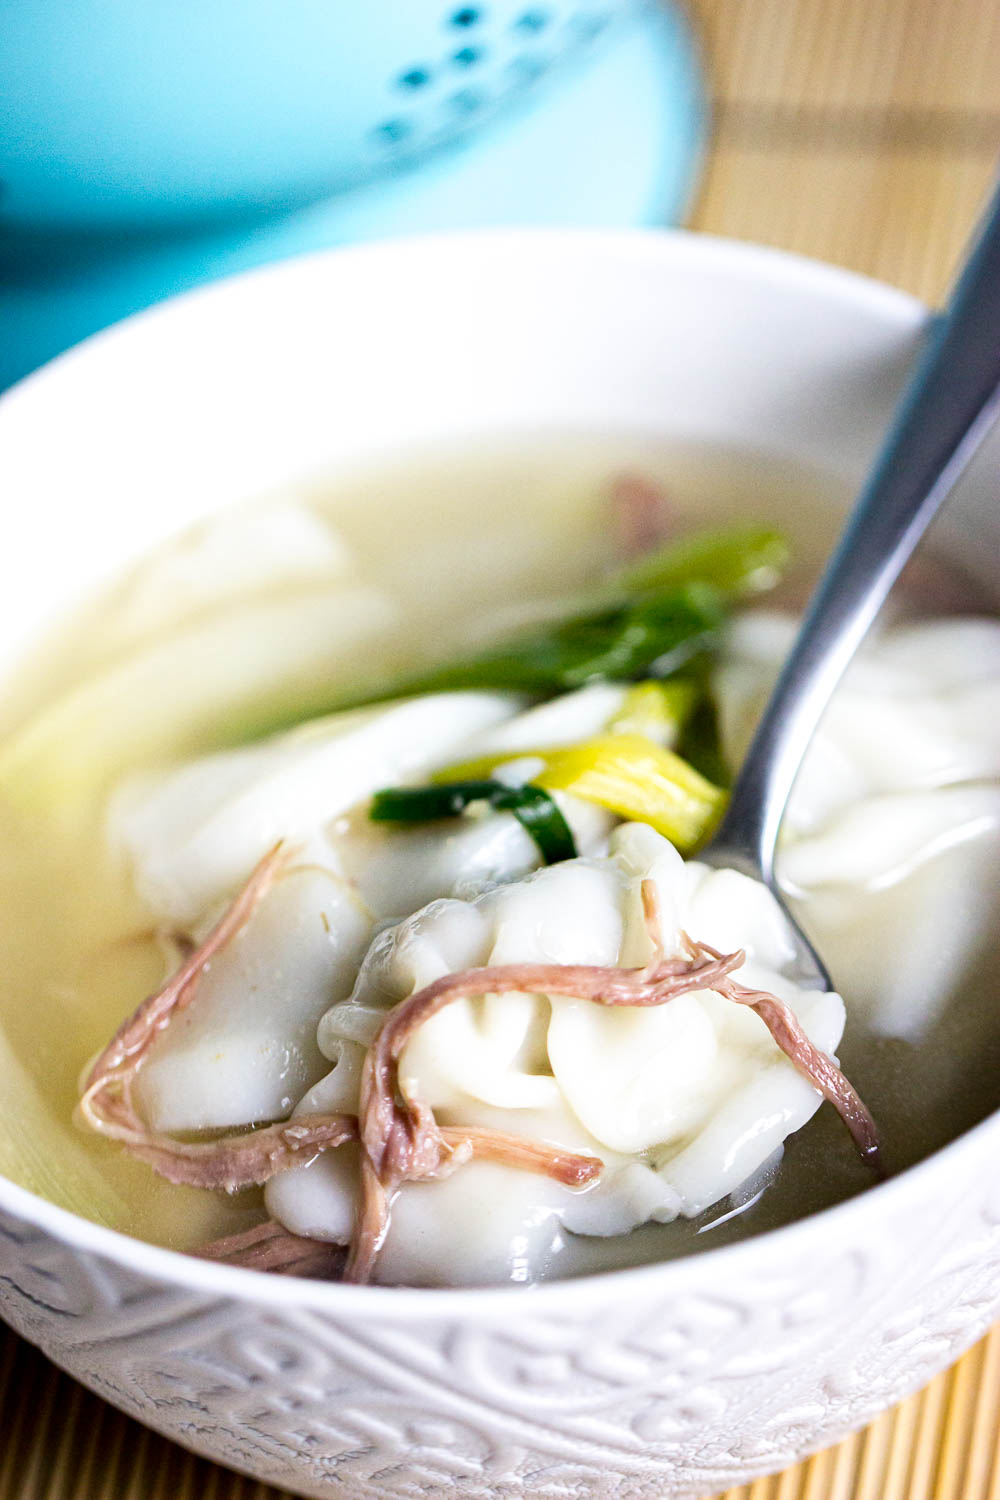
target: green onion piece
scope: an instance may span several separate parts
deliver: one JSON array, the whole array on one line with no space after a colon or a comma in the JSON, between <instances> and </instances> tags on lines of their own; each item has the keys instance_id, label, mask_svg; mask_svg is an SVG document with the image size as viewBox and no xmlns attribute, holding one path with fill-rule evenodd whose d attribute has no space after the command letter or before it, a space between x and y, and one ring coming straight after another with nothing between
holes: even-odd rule
<instances>
[{"instance_id":1,"label":"green onion piece","mask_svg":"<svg viewBox=\"0 0 1000 1500\"><path fill-rule=\"evenodd\" d=\"M484 802L496 810L511 812L534 841L545 862L549 864L576 857L577 851L571 830L553 797L541 788L530 784L514 787L492 780L467 780L432 786L388 788L374 794L370 810L371 820L379 822L419 823L459 815L473 803Z\"/></svg>"},{"instance_id":2,"label":"green onion piece","mask_svg":"<svg viewBox=\"0 0 1000 1500\"><path fill-rule=\"evenodd\" d=\"M434 786L388 788L375 792L370 809L370 819L377 822L417 823L458 816L472 803L478 801L490 801L492 795L504 784L488 780L465 780Z\"/></svg>"},{"instance_id":3,"label":"green onion piece","mask_svg":"<svg viewBox=\"0 0 1000 1500\"><path fill-rule=\"evenodd\" d=\"M768 528L733 528L693 533L637 560L596 590L590 607L563 620L532 627L485 651L398 679L365 698L340 702L338 708L434 691L506 690L524 693L539 699L597 681L635 681L645 678L667 679L680 672L700 679L716 646L729 604L774 585L788 561L789 548L781 534Z\"/></svg>"},{"instance_id":4,"label":"green onion piece","mask_svg":"<svg viewBox=\"0 0 1000 1500\"><path fill-rule=\"evenodd\" d=\"M646 676L667 677L713 647L725 613L719 592L700 583L604 607L597 611L537 629L476 656L453 662L396 686L395 694L472 689L507 689L543 696L576 688L597 680L632 680Z\"/></svg>"},{"instance_id":5,"label":"green onion piece","mask_svg":"<svg viewBox=\"0 0 1000 1500\"><path fill-rule=\"evenodd\" d=\"M668 838L684 854L701 845L718 821L727 798L724 791L711 783L676 753L639 734L612 733L552 753L535 781L548 791L559 791L604 806L626 820L646 823Z\"/></svg>"},{"instance_id":6,"label":"green onion piece","mask_svg":"<svg viewBox=\"0 0 1000 1500\"><path fill-rule=\"evenodd\" d=\"M640 558L618 573L614 581L625 593L639 594L696 584L709 585L727 600L740 599L771 589L779 580L789 563L790 549L784 535L772 529L755 527L731 528L690 533Z\"/></svg>"},{"instance_id":7,"label":"green onion piece","mask_svg":"<svg viewBox=\"0 0 1000 1500\"><path fill-rule=\"evenodd\" d=\"M577 857L577 851L572 832L563 814L550 793L535 785L527 784L521 787L505 789L508 795L499 797L492 803L496 808L512 812L525 830L534 840L545 862L551 864Z\"/></svg>"},{"instance_id":8,"label":"green onion piece","mask_svg":"<svg viewBox=\"0 0 1000 1500\"><path fill-rule=\"evenodd\" d=\"M708 684L697 700L690 716L683 726L679 739L673 747L681 757L687 761L709 781L722 788L728 788L732 783L732 771L727 762L723 751L716 700Z\"/></svg>"}]
</instances>

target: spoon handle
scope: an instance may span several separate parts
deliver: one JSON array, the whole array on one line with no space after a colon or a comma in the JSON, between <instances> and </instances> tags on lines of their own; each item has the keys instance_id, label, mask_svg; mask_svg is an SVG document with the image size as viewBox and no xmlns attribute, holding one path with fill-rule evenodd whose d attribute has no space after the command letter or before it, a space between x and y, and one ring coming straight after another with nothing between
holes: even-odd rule
<instances>
[{"instance_id":1,"label":"spoon handle","mask_svg":"<svg viewBox=\"0 0 1000 1500\"><path fill-rule=\"evenodd\" d=\"M926 347L907 388L902 407L844 533L808 607L797 642L785 664L735 784L728 811L713 840L713 849L725 850L772 882L775 844L785 806L809 742L840 679L913 550L1000 411L1000 193L998 189L985 216L979 236L945 310L930 326Z\"/></svg>"}]
</instances>

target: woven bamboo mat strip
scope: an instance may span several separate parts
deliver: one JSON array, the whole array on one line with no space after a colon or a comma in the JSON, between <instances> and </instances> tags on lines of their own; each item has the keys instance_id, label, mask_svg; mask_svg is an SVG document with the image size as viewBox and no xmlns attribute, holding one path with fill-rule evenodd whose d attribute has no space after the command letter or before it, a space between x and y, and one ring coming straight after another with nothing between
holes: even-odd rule
<instances>
[{"instance_id":1,"label":"woven bamboo mat strip","mask_svg":"<svg viewBox=\"0 0 1000 1500\"><path fill-rule=\"evenodd\" d=\"M694 7L716 99L713 142L693 227L769 244L831 261L898 285L931 302L940 300L990 181L1000 149L1000 3L996 0L697 0Z\"/></svg>"},{"instance_id":2,"label":"woven bamboo mat strip","mask_svg":"<svg viewBox=\"0 0 1000 1500\"><path fill-rule=\"evenodd\" d=\"M941 298L1000 154L1000 0L692 0L691 10L702 37L714 95L714 140L693 221L694 228L770 244L832 261L901 286L933 303ZM290 1500L287 1496L195 1458L125 1418L71 1381L0 1325L0 1500ZM778 1476L729 1492L724 1500L1000 1500L1000 1327L954 1367L864 1431Z\"/></svg>"}]
</instances>

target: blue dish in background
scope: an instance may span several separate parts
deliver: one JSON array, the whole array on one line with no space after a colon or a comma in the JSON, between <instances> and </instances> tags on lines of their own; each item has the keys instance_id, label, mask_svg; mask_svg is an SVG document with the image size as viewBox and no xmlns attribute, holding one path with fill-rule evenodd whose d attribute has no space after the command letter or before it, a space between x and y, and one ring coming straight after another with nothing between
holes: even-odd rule
<instances>
[{"instance_id":1,"label":"blue dish in background","mask_svg":"<svg viewBox=\"0 0 1000 1500\"><path fill-rule=\"evenodd\" d=\"M323 246L435 229L505 225L621 226L674 222L684 211L696 176L704 119L698 64L689 33L678 12L640 0L554 0L442 6L438 0L368 0L364 6L319 0L204 0L195 5L155 0L106 0L99 6L34 0L6 11L0 46L0 387L9 383L80 338L154 301L213 277Z\"/></svg>"}]
</instances>

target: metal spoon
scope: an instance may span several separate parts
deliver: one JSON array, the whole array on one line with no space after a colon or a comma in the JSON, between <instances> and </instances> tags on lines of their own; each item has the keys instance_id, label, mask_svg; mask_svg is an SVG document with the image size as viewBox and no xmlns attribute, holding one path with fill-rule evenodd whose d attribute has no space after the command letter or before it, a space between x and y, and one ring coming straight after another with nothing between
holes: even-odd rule
<instances>
[{"instance_id":1,"label":"metal spoon","mask_svg":"<svg viewBox=\"0 0 1000 1500\"><path fill-rule=\"evenodd\" d=\"M776 885L774 867L776 841L791 789L817 726L841 678L907 560L1000 412L1000 190L996 192L944 313L932 324L927 347L908 385L885 444L829 564L809 604L796 642L783 668L738 775L726 813L710 845L697 856L712 866L735 868L766 883L782 905L798 944L797 979L815 989L833 988L822 961L789 914Z\"/></svg>"}]
</instances>

